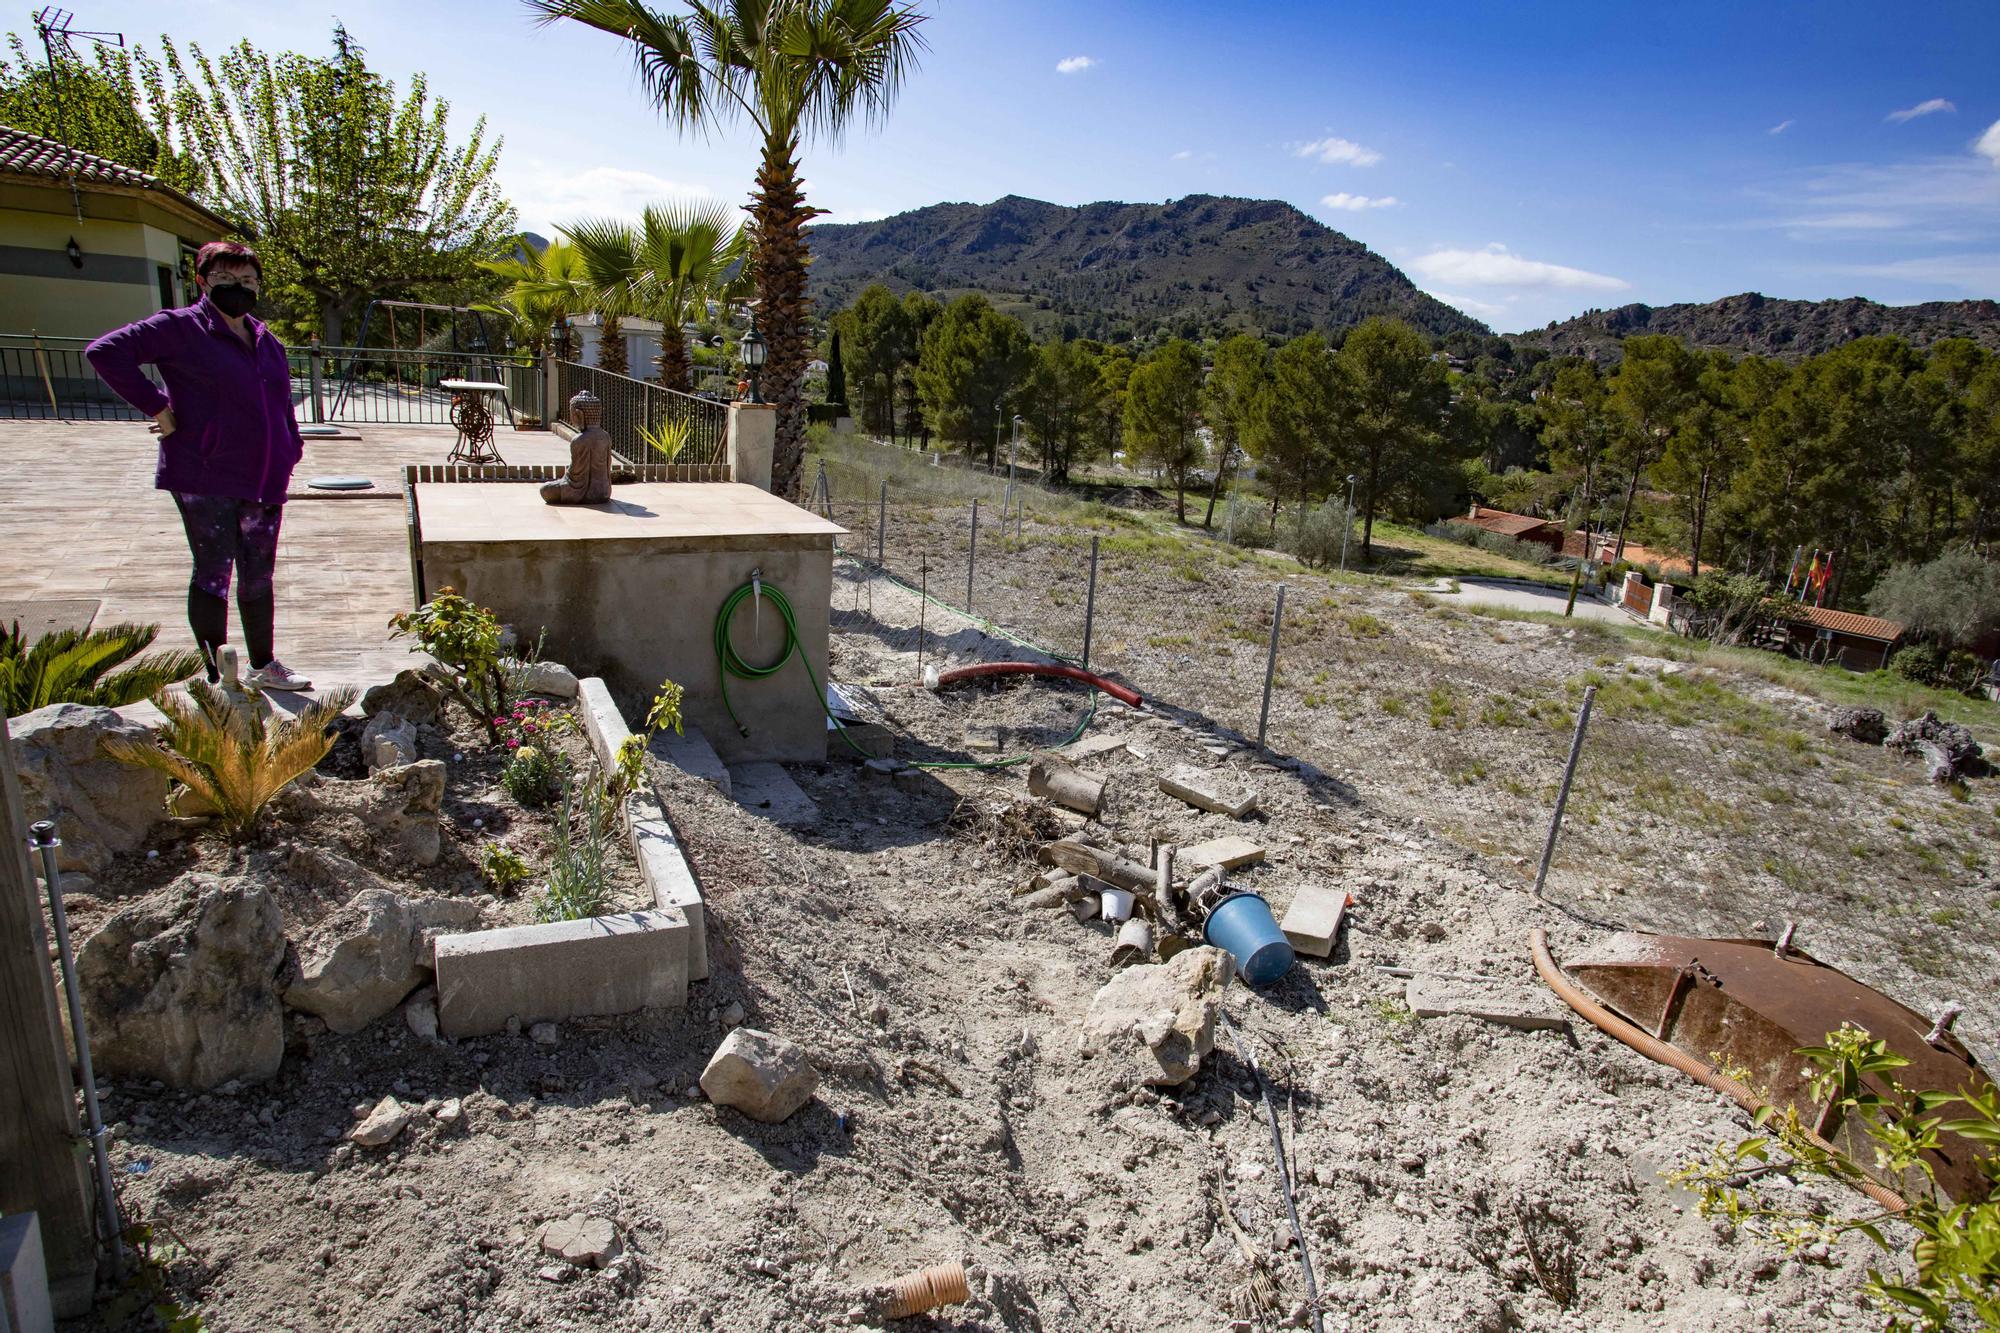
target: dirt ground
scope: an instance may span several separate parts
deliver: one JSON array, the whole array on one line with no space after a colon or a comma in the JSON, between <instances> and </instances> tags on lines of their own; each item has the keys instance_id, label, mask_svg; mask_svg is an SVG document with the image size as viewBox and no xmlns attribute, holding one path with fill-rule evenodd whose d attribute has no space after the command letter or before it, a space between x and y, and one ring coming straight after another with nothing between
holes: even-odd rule
<instances>
[{"instance_id":1,"label":"dirt ground","mask_svg":"<svg viewBox=\"0 0 2000 1333\"><path fill-rule=\"evenodd\" d=\"M792 772L822 812L814 826L783 830L671 768L653 772L707 893L712 978L692 988L688 1010L564 1024L556 1047L508 1037L425 1044L393 1018L346 1038L294 1018L286 1068L268 1086L196 1097L125 1084L109 1090L115 1169L129 1211L158 1224L172 1290L214 1330L773 1329L883 1326L870 1295L886 1279L941 1259L969 1264L974 1300L903 1328L1193 1331L1297 1323L1305 1295L1256 1080L1227 1027L1197 1076L1179 1089L1113 1095L1077 1049L1078 1022L1110 971L1107 928L1015 902L1039 840L1064 826L1028 799L1021 770L934 770L906 787L839 756ZM1186 845L1231 831L1265 845L1268 862L1232 877L1284 909L1302 884L1345 887L1357 899L1339 950L1262 991L1232 986L1224 1011L1272 1090L1327 1327L1349 1329L1869 1328L1853 1291L1871 1257L1864 1240L1793 1261L1699 1215L1658 1173L1748 1129L1734 1105L1588 1028L1524 1032L1467 1018L1413 1019L1383 966L1496 976L1501 995L1536 992L1526 934L1546 926L1560 958L1599 933L1527 891L1577 692L1596 673L1599 712L1552 895L1580 912L1651 928L1762 933L1796 917L1802 946L1921 1009L1947 997L1968 1005L1959 1031L1988 1055L1996 1012L1991 781L1957 801L1890 756L1823 735L1808 697L1708 665L1639 661L1617 636L1464 615L1378 585L1294 589L1269 762L1241 742L1243 665L1261 672L1260 608L1277 573L1255 560L1218 562L1196 580L1138 552L1120 573L1132 613L1099 621L1104 663L1161 703L1143 714L1102 704L1089 728L1127 744L1084 765L1109 783L1100 836L1142 859L1152 837ZM1023 684L927 692L917 684L915 619L928 661L1019 655L978 629L878 580L837 586L836 677L874 687L908 757L962 757L967 726L1010 727L1009 747L1062 739L1088 707L1081 687ZM705 1102L695 1084L734 1004L750 1024L802 1043L824 1077L816 1100L786 1124L765 1127ZM551 1268L532 1240L539 1223L583 1211L614 1220L628 1256L600 1272ZM1164 797L1153 775L1179 762L1219 769L1258 790L1262 813L1240 824ZM384 1150L343 1142L357 1109L391 1093L424 1107L462 1100L455 1124L423 1116ZM1270 1314L1242 1303L1253 1283L1227 1209L1277 1291ZM1772 1197L1854 1206L1777 1176Z\"/></svg>"}]
</instances>

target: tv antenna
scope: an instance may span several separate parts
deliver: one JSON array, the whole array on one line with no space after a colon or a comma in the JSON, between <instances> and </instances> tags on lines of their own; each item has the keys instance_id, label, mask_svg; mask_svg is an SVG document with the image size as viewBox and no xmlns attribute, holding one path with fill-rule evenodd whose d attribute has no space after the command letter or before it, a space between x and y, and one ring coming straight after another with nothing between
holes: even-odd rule
<instances>
[{"instance_id":1,"label":"tv antenna","mask_svg":"<svg viewBox=\"0 0 2000 1333\"><path fill-rule=\"evenodd\" d=\"M38 10L33 20L44 49L60 140L69 151L70 169L67 174L75 212L79 221L83 220L80 194L75 179L75 156L77 152L62 95L62 77L57 51L65 61L79 60L73 41L80 39L99 47L114 46L124 49L125 39L123 33L74 29L74 13L51 5Z\"/></svg>"}]
</instances>

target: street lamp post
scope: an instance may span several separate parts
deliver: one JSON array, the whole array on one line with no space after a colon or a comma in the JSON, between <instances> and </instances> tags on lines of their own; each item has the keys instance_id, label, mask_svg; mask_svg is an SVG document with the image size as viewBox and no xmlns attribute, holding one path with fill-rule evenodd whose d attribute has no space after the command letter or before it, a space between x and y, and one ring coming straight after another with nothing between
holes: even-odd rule
<instances>
[{"instance_id":1,"label":"street lamp post","mask_svg":"<svg viewBox=\"0 0 2000 1333\"><path fill-rule=\"evenodd\" d=\"M1345 520L1344 524L1340 570L1344 575L1347 567L1347 554L1352 524L1354 501L1354 489L1357 482L1357 475L1349 474L1346 478L1348 489Z\"/></svg>"},{"instance_id":2,"label":"street lamp post","mask_svg":"<svg viewBox=\"0 0 2000 1333\"><path fill-rule=\"evenodd\" d=\"M761 371L767 360L768 347L756 327L753 318L740 343L740 353L749 376L750 390L749 404L763 405L760 389Z\"/></svg>"}]
</instances>

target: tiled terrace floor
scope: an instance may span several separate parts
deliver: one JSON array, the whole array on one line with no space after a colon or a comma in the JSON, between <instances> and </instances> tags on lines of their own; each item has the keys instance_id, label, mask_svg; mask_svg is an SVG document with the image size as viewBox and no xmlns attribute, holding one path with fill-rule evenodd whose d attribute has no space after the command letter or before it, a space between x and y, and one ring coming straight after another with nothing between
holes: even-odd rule
<instances>
[{"instance_id":1,"label":"tiled terrace floor","mask_svg":"<svg viewBox=\"0 0 2000 1333\"><path fill-rule=\"evenodd\" d=\"M7 461L10 483L0 495L0 600L99 599L98 625L130 620L159 623L161 647L192 648L184 612L190 562L172 498L152 487L156 444L145 423L0 421L0 456ZM305 491L306 478L326 474L367 475L377 487L367 498L298 497L287 504L277 568L277 650L283 661L324 685L375 683L410 663L406 643L389 641L388 618L411 605L411 584L400 468L407 463L443 463L455 437L448 427L361 426L357 439L310 441L293 481L294 493ZM545 432L514 432L495 437L509 463L567 463L567 443ZM241 644L231 603L231 641Z\"/></svg>"}]
</instances>

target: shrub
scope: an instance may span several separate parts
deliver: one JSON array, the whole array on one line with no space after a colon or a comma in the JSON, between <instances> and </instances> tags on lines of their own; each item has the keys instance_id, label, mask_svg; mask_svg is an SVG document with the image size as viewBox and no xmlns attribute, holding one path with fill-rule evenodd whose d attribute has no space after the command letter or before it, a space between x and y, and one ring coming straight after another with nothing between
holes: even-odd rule
<instances>
[{"instance_id":1,"label":"shrub","mask_svg":"<svg viewBox=\"0 0 2000 1333\"><path fill-rule=\"evenodd\" d=\"M553 752L540 747L525 745L513 752L501 775L501 785L510 797L525 808L535 809L543 807L555 798L563 773L563 765Z\"/></svg>"},{"instance_id":2,"label":"shrub","mask_svg":"<svg viewBox=\"0 0 2000 1333\"><path fill-rule=\"evenodd\" d=\"M480 871L483 879L495 892L505 896L513 896L528 879L531 873L529 865L518 853L498 842L488 842L483 848L480 861Z\"/></svg>"},{"instance_id":3,"label":"shrub","mask_svg":"<svg viewBox=\"0 0 2000 1333\"><path fill-rule=\"evenodd\" d=\"M1931 644L1912 644L1897 651L1890 659L1890 670L1903 679L1927 686L1936 686L1942 683L1946 669L1946 657L1941 649Z\"/></svg>"},{"instance_id":4,"label":"shrub","mask_svg":"<svg viewBox=\"0 0 2000 1333\"><path fill-rule=\"evenodd\" d=\"M1285 537L1283 548L1309 567L1330 567L1339 561L1346 528L1345 503L1330 500L1303 510L1299 523Z\"/></svg>"},{"instance_id":5,"label":"shrub","mask_svg":"<svg viewBox=\"0 0 2000 1333\"><path fill-rule=\"evenodd\" d=\"M1907 564L1894 566L1868 593L1865 604L1871 614L1897 621L1913 632L1936 639L1948 647L1963 646L1978 638L1985 630L2000 623L2000 564L1963 549L1950 551L1923 565Z\"/></svg>"},{"instance_id":6,"label":"shrub","mask_svg":"<svg viewBox=\"0 0 2000 1333\"><path fill-rule=\"evenodd\" d=\"M317 765L333 747L332 726L357 695L353 689L329 691L294 718L266 720L256 708L234 706L219 689L197 680L188 685L192 704L162 691L152 701L169 720L159 743L111 739L103 743L107 753L124 762L166 773L215 810L231 840L246 841L255 831L264 806L285 786Z\"/></svg>"},{"instance_id":7,"label":"shrub","mask_svg":"<svg viewBox=\"0 0 2000 1333\"><path fill-rule=\"evenodd\" d=\"M669 418L648 429L642 427L640 434L648 448L650 462L674 463L690 441L692 422L687 418Z\"/></svg>"},{"instance_id":8,"label":"shrub","mask_svg":"<svg viewBox=\"0 0 2000 1333\"><path fill-rule=\"evenodd\" d=\"M1424 530L1428 535L1483 550L1519 562L1536 565L1552 564L1558 557L1556 552L1546 546L1497 533L1464 521L1448 520L1430 525Z\"/></svg>"},{"instance_id":9,"label":"shrub","mask_svg":"<svg viewBox=\"0 0 2000 1333\"><path fill-rule=\"evenodd\" d=\"M392 617L390 624L397 637L412 637L417 641L412 651L426 652L456 673L452 695L486 728L490 741L499 742L498 720L507 710L508 685L500 650L501 627L495 615L446 587L417 610Z\"/></svg>"},{"instance_id":10,"label":"shrub","mask_svg":"<svg viewBox=\"0 0 2000 1333\"><path fill-rule=\"evenodd\" d=\"M562 783L562 811L556 823L546 886L537 903L537 916L544 922L583 919L600 915L611 901L611 888L608 879L612 826L602 815L608 803L605 782L600 778L582 782L566 777Z\"/></svg>"},{"instance_id":11,"label":"shrub","mask_svg":"<svg viewBox=\"0 0 2000 1333\"><path fill-rule=\"evenodd\" d=\"M9 717L62 702L117 708L144 699L203 668L202 657L196 652L165 652L139 657L157 638L158 625L121 624L87 631L59 630L29 642L17 621L10 628L0 627L0 703Z\"/></svg>"}]
</instances>

